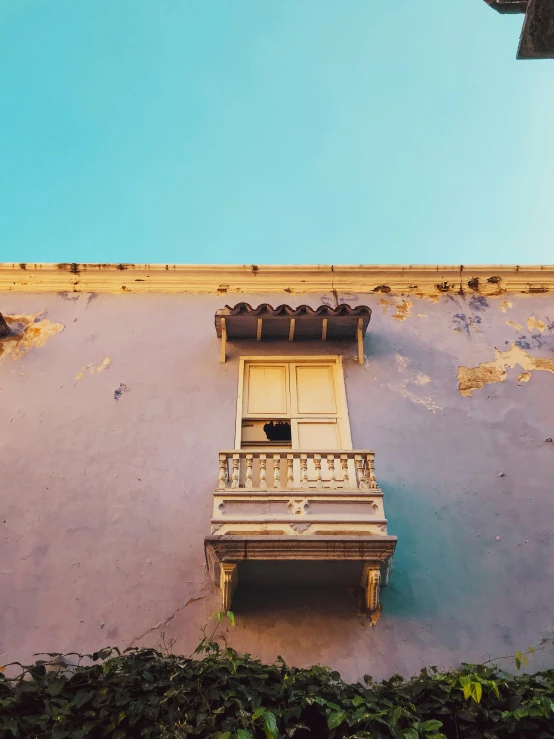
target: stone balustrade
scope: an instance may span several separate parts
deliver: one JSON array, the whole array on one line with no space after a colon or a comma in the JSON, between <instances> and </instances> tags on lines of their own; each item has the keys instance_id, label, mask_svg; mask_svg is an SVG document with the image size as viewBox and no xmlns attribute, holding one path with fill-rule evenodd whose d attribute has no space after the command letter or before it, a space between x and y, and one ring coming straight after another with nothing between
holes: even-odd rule
<instances>
[{"instance_id":1,"label":"stone balustrade","mask_svg":"<svg viewBox=\"0 0 554 739\"><path fill-rule=\"evenodd\" d=\"M378 490L374 467L375 453L370 450L288 450L276 451L265 448L220 451L219 456L219 480L217 490L237 489L270 490L334 489L355 490Z\"/></svg>"}]
</instances>

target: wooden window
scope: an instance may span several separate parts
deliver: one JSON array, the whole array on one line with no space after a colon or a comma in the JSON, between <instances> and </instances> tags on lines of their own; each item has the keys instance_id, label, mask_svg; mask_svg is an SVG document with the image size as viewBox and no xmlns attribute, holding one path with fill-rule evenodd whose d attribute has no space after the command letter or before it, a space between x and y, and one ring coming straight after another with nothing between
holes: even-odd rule
<instances>
[{"instance_id":1,"label":"wooden window","mask_svg":"<svg viewBox=\"0 0 554 739\"><path fill-rule=\"evenodd\" d=\"M245 357L240 359L235 448L271 447L301 449L321 451L328 450L352 449L341 356L317 357Z\"/></svg>"}]
</instances>

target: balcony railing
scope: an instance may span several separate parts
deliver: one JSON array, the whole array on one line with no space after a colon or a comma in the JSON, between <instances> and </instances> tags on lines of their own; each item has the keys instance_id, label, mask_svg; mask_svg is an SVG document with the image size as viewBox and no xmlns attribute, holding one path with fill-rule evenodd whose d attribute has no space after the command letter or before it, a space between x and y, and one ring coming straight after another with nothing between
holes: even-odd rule
<instances>
[{"instance_id":1,"label":"balcony railing","mask_svg":"<svg viewBox=\"0 0 554 739\"><path fill-rule=\"evenodd\" d=\"M219 480L217 490L246 489L265 491L276 490L328 489L361 490L379 490L374 471L374 452L370 450L295 450L287 449L280 451L268 450L266 446L262 449L253 448L236 450L224 450L219 453Z\"/></svg>"}]
</instances>

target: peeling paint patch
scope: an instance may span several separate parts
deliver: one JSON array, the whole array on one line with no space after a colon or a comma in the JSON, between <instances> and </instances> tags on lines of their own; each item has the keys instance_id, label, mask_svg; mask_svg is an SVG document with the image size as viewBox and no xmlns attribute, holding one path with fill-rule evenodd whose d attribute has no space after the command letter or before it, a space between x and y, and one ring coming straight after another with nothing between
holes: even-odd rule
<instances>
[{"instance_id":1,"label":"peeling paint patch","mask_svg":"<svg viewBox=\"0 0 554 739\"><path fill-rule=\"evenodd\" d=\"M505 321L504 323L507 325L511 326L513 328L518 331L521 331L523 327L521 327L523 326L512 321Z\"/></svg>"},{"instance_id":2,"label":"peeling paint patch","mask_svg":"<svg viewBox=\"0 0 554 739\"><path fill-rule=\"evenodd\" d=\"M417 317L429 317L425 314L423 314L419 313L418 312Z\"/></svg>"},{"instance_id":3,"label":"peeling paint patch","mask_svg":"<svg viewBox=\"0 0 554 739\"><path fill-rule=\"evenodd\" d=\"M554 360L533 357L516 344L512 343L510 349L505 352L501 352L495 348L495 359L490 362L486 362L472 368L460 366L458 370L459 391L462 396L467 397L471 396L474 390L482 388L487 384L504 382L507 376L506 369L519 365L524 371L518 378L530 373L534 370L542 370L554 373ZM522 379L526 383L529 379Z\"/></svg>"},{"instance_id":4,"label":"peeling paint patch","mask_svg":"<svg viewBox=\"0 0 554 739\"><path fill-rule=\"evenodd\" d=\"M414 380L408 380L404 382L399 386L397 386L390 384L385 385L385 387L394 392L398 393L412 402L423 406L434 413L437 409L441 411L442 407L438 405L432 397L420 397L408 389L408 385L411 381L416 384L423 384L417 382L417 378Z\"/></svg>"},{"instance_id":5,"label":"peeling paint patch","mask_svg":"<svg viewBox=\"0 0 554 739\"><path fill-rule=\"evenodd\" d=\"M41 317L45 314L44 310L36 314L27 316L19 315L4 315L4 319L10 328L11 334L0 339L0 359L8 357L19 359L32 349L44 346L49 339L64 330L65 326L60 323L53 323L49 319Z\"/></svg>"},{"instance_id":6,"label":"peeling paint patch","mask_svg":"<svg viewBox=\"0 0 554 739\"><path fill-rule=\"evenodd\" d=\"M423 386L431 382L431 378L423 373L419 372L414 376L405 380L399 385L390 384L385 385L388 389L398 393L404 397L417 404L422 405L433 412L442 409L435 401L432 397L420 397L409 389L409 385ZM401 373L405 372L410 363L409 359L397 353L395 357L398 367L398 371Z\"/></svg>"},{"instance_id":7,"label":"peeling paint patch","mask_svg":"<svg viewBox=\"0 0 554 739\"><path fill-rule=\"evenodd\" d=\"M519 374L517 378L518 382L528 382L531 378L531 373L529 372L523 372Z\"/></svg>"},{"instance_id":8,"label":"peeling paint patch","mask_svg":"<svg viewBox=\"0 0 554 739\"><path fill-rule=\"evenodd\" d=\"M114 398L116 401L120 399L121 395L125 393L130 392L130 388L125 384L121 383L119 387L115 390L114 394Z\"/></svg>"},{"instance_id":9,"label":"peeling paint patch","mask_svg":"<svg viewBox=\"0 0 554 739\"><path fill-rule=\"evenodd\" d=\"M381 307L383 314L387 315L390 307L396 308L396 313L392 314L391 317L396 320L402 321L411 316L411 312L413 305L411 301L399 299L388 299L382 298L379 302L379 306Z\"/></svg>"},{"instance_id":10,"label":"peeling paint patch","mask_svg":"<svg viewBox=\"0 0 554 739\"><path fill-rule=\"evenodd\" d=\"M432 381L432 379L428 376L420 372L416 376L413 381L415 384L420 385L420 386L425 385Z\"/></svg>"},{"instance_id":11,"label":"peeling paint patch","mask_svg":"<svg viewBox=\"0 0 554 739\"><path fill-rule=\"evenodd\" d=\"M440 301L440 295L434 294L426 294L422 292L416 292L415 295L418 299L427 299L434 303L439 303Z\"/></svg>"},{"instance_id":12,"label":"peeling paint patch","mask_svg":"<svg viewBox=\"0 0 554 739\"><path fill-rule=\"evenodd\" d=\"M546 324L542 321L538 320L533 316L529 318L526 321L529 331L537 330L542 333L546 328Z\"/></svg>"},{"instance_id":13,"label":"peeling paint patch","mask_svg":"<svg viewBox=\"0 0 554 739\"><path fill-rule=\"evenodd\" d=\"M111 365L111 360L109 357L105 357L102 359L100 358L97 360L98 364L92 363L86 364L81 370L75 377L76 380L80 380L83 379L84 375L87 374L101 373Z\"/></svg>"},{"instance_id":14,"label":"peeling paint patch","mask_svg":"<svg viewBox=\"0 0 554 739\"><path fill-rule=\"evenodd\" d=\"M410 362L409 358L403 356L399 354L396 354L395 357L398 367L398 371L400 372L404 372L407 368Z\"/></svg>"},{"instance_id":15,"label":"peeling paint patch","mask_svg":"<svg viewBox=\"0 0 554 739\"><path fill-rule=\"evenodd\" d=\"M499 307L502 312L507 312L507 310L512 308L512 304L510 301L504 300L500 303Z\"/></svg>"}]
</instances>

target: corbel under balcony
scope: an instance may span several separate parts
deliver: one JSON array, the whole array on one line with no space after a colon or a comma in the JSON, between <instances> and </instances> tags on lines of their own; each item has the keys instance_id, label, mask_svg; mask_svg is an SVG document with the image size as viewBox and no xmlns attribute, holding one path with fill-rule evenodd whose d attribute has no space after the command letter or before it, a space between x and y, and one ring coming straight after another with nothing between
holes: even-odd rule
<instances>
[{"instance_id":1,"label":"corbel under balcony","mask_svg":"<svg viewBox=\"0 0 554 739\"><path fill-rule=\"evenodd\" d=\"M293 341L304 340L343 340L358 341L358 361L363 365L364 359L363 341L371 316L371 308L362 305L351 307L345 303L334 308L325 304L315 309L303 304L296 309L284 304L274 308L268 304L262 304L255 308L242 301L233 307L227 306L215 313L215 326L217 335L221 340L221 363L226 361L226 341L249 340L254 341L271 340Z\"/></svg>"},{"instance_id":2,"label":"corbel under balcony","mask_svg":"<svg viewBox=\"0 0 554 739\"><path fill-rule=\"evenodd\" d=\"M288 586L295 584L339 585L361 589L364 610L372 613L380 609L380 590L387 584L397 538L388 534L383 505L383 493L376 480L374 470L374 452L367 450L290 450L268 453L266 449L221 451L219 455L219 483L215 492L210 536L205 539L206 560L212 580L221 589L223 610L229 610L237 584Z\"/></svg>"}]
</instances>

